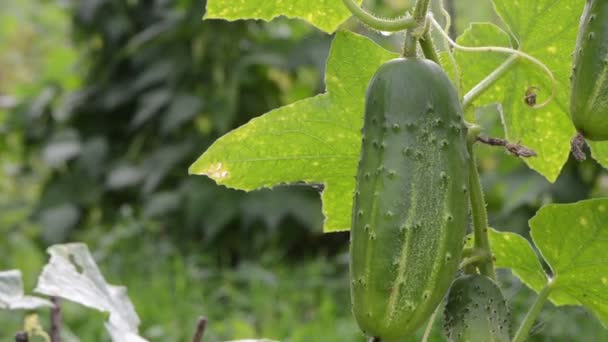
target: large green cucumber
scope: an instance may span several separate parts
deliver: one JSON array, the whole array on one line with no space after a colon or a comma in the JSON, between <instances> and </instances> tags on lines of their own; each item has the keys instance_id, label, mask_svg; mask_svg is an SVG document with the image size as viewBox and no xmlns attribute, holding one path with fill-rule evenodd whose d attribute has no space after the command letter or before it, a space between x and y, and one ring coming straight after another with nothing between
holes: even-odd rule
<instances>
[{"instance_id":1,"label":"large green cucumber","mask_svg":"<svg viewBox=\"0 0 608 342\"><path fill-rule=\"evenodd\" d=\"M571 96L570 115L577 130L587 139L597 141L608 140L608 0L587 0L581 19L574 57L571 85Z\"/></svg>"},{"instance_id":2,"label":"large green cucumber","mask_svg":"<svg viewBox=\"0 0 608 342\"><path fill-rule=\"evenodd\" d=\"M466 134L462 110L456 90L442 69L432 61L413 58L398 58L383 64L377 71L367 88L361 155L356 182L351 231L351 292L354 315L361 329L368 335L386 340L395 340L412 333L429 317L449 288L459 263L467 224L468 204L467 184L468 180Z\"/></svg>"},{"instance_id":3,"label":"large green cucumber","mask_svg":"<svg viewBox=\"0 0 608 342\"><path fill-rule=\"evenodd\" d=\"M450 289L444 315L444 326L449 342L510 342L510 316L507 305L499 288L491 279L481 275L466 275L455 280Z\"/></svg>"}]
</instances>

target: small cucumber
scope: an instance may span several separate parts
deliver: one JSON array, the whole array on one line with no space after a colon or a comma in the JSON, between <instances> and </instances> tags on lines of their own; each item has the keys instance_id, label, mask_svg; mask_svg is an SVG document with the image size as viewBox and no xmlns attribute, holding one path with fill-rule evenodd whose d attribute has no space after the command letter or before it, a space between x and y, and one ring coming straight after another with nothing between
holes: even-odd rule
<instances>
[{"instance_id":1,"label":"small cucumber","mask_svg":"<svg viewBox=\"0 0 608 342\"><path fill-rule=\"evenodd\" d=\"M444 325L446 336L450 342L510 342L510 318L506 303L498 286L490 279L481 275L466 275L455 280L450 289L444 313Z\"/></svg>"},{"instance_id":2,"label":"small cucumber","mask_svg":"<svg viewBox=\"0 0 608 342\"><path fill-rule=\"evenodd\" d=\"M361 154L356 181L351 230L351 293L354 315L361 329L368 335L386 340L397 340L412 333L427 320L446 293L454 277L460 260L467 223L468 205L467 187L468 181L466 134L462 110L456 90L442 69L432 61L413 58L398 58L383 64L377 71L367 88Z\"/></svg>"},{"instance_id":3,"label":"small cucumber","mask_svg":"<svg viewBox=\"0 0 608 342\"><path fill-rule=\"evenodd\" d=\"M594 141L608 140L608 0L588 0L581 18L574 56L571 83L570 115L577 130L587 139Z\"/></svg>"}]
</instances>

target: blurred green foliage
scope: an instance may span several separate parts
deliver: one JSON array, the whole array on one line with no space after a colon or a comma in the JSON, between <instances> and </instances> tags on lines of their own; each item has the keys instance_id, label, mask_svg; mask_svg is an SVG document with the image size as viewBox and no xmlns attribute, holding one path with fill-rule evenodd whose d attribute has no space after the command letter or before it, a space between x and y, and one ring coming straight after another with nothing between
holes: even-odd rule
<instances>
[{"instance_id":1,"label":"blurred green foliage","mask_svg":"<svg viewBox=\"0 0 608 342\"><path fill-rule=\"evenodd\" d=\"M278 235L288 245L317 228L321 219L315 192L304 189L287 189L271 196L263 192L249 196L219 187L204 179L186 177L185 169L198 153L225 132L270 109L322 91L321 75L330 39L302 23L293 25L281 20L270 25L252 22L199 21L205 3L198 1L156 1L153 6L137 1L83 1L71 4L72 35L80 55L78 72L82 75L82 86L72 91L59 82L48 81L37 95L14 110L7 121L8 130L24 132L23 173L45 174L33 216L42 228L42 237L47 244L65 241L76 227L113 222L120 208L125 204L141 218L152 218L163 223L169 234L185 243L202 247L217 244L225 248L210 248L220 254L253 254ZM288 216L294 218L296 228L289 234L273 234L281 220ZM258 229L263 231L252 240L236 237Z\"/></svg>"},{"instance_id":2,"label":"blurred green foliage","mask_svg":"<svg viewBox=\"0 0 608 342\"><path fill-rule=\"evenodd\" d=\"M247 194L219 187L206 178L186 176L187 166L212 142L226 132L267 111L323 91L324 65L331 39L302 22L281 18L270 23L201 21L205 2L198 0L113 0L47 1L26 0L0 3L0 96L10 96L18 105L0 110L0 269L21 268L29 292L46 260L45 246L64 241L84 241L89 245L109 282L126 285L142 321L142 335L156 341L180 341L190 339L198 315L210 317L207 341L258 336L291 341L363 341L350 312L347 255L348 233L321 235L321 212L317 189L301 186L281 187ZM481 145L478 154L492 227L527 234L527 221L544 202L569 202L608 194L608 175L591 160L580 164L569 161L556 184L551 184L503 152ZM594 341L608 339L598 322L580 308L547 308L531 341ZM103 315L65 303L65 331L88 341L104 340ZM457 1L456 31L461 33L468 21L493 19L490 1ZM521 320L534 295L506 272L500 278L513 305L515 318ZM493 105L476 113L478 120L490 134L501 137L500 114ZM22 314L0 312L0 340L8 340L21 325ZM408 6L407 1L368 1L382 15L391 16ZM349 25L389 47L400 40L369 32L350 21ZM434 338L440 339L438 326Z\"/></svg>"}]
</instances>

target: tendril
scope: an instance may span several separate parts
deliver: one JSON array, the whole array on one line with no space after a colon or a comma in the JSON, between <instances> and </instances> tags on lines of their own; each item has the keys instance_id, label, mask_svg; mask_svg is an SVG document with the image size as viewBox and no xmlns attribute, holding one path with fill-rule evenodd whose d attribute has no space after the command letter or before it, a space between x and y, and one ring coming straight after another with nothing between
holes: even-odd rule
<instances>
[{"instance_id":1,"label":"tendril","mask_svg":"<svg viewBox=\"0 0 608 342\"><path fill-rule=\"evenodd\" d=\"M543 63L530 55L519 50L505 47L494 46L472 47L463 46L458 44L450 38L433 16L429 14L429 19L433 25L451 46L458 50L468 52L495 52L515 55L531 62L541 68L551 80L552 86L551 96L545 101L539 104L532 106L532 108L541 108L547 105L555 98L557 90L557 82L551 70Z\"/></svg>"}]
</instances>

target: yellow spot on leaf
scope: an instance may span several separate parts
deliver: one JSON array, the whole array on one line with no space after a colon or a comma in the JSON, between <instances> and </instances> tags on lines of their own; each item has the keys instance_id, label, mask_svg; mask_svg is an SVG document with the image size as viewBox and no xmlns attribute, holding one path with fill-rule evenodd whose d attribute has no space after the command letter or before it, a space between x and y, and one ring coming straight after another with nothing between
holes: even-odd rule
<instances>
[{"instance_id":1,"label":"yellow spot on leaf","mask_svg":"<svg viewBox=\"0 0 608 342\"><path fill-rule=\"evenodd\" d=\"M223 168L223 166L221 162L217 162L219 163L213 164L205 171L202 173L217 181L219 181L223 180L227 178L229 174L227 170Z\"/></svg>"},{"instance_id":2,"label":"yellow spot on leaf","mask_svg":"<svg viewBox=\"0 0 608 342\"><path fill-rule=\"evenodd\" d=\"M586 218L582 217L580 219L580 224L583 226L587 226L588 222Z\"/></svg>"},{"instance_id":3,"label":"yellow spot on leaf","mask_svg":"<svg viewBox=\"0 0 608 342\"><path fill-rule=\"evenodd\" d=\"M557 52L557 48L554 46L550 46L548 47L547 48L547 52L549 52L551 54L556 54Z\"/></svg>"}]
</instances>

